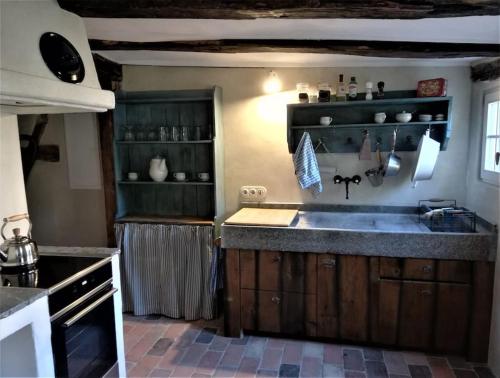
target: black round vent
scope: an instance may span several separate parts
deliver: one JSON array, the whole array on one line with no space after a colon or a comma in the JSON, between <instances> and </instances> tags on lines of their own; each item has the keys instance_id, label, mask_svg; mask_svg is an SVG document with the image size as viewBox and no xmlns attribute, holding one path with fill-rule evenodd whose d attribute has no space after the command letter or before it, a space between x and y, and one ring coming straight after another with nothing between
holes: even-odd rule
<instances>
[{"instance_id":1,"label":"black round vent","mask_svg":"<svg viewBox=\"0 0 500 378\"><path fill-rule=\"evenodd\" d=\"M62 81L70 83L79 83L83 81L85 74L84 64L78 52L72 44L65 38L57 33L47 32L41 36L39 44L41 54L47 66L51 71L55 75Z\"/></svg>"}]
</instances>

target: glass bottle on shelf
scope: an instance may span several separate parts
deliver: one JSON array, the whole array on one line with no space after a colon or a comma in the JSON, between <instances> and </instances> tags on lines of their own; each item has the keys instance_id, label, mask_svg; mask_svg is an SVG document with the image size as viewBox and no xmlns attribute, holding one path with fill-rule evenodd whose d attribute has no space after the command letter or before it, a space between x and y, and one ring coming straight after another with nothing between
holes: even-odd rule
<instances>
[{"instance_id":1,"label":"glass bottle on shelf","mask_svg":"<svg viewBox=\"0 0 500 378\"><path fill-rule=\"evenodd\" d=\"M348 86L349 101L350 100L356 100L357 98L358 87L355 76L351 77L351 80Z\"/></svg>"},{"instance_id":2,"label":"glass bottle on shelf","mask_svg":"<svg viewBox=\"0 0 500 378\"><path fill-rule=\"evenodd\" d=\"M339 81L337 85L337 93L336 97L337 101L346 101L346 87L344 82L343 81L343 74L340 74L339 77Z\"/></svg>"}]
</instances>

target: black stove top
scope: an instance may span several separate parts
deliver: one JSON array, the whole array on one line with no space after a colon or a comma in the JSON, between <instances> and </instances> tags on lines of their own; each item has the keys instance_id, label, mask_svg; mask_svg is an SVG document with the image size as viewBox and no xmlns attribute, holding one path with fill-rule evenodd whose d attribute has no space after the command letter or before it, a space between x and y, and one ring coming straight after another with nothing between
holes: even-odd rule
<instances>
[{"instance_id":1,"label":"black stove top","mask_svg":"<svg viewBox=\"0 0 500 378\"><path fill-rule=\"evenodd\" d=\"M41 255L35 266L18 268L3 268L0 272L0 286L31 287L46 289L52 288L56 285L96 263L103 259L99 257L59 256L49 255Z\"/></svg>"}]
</instances>

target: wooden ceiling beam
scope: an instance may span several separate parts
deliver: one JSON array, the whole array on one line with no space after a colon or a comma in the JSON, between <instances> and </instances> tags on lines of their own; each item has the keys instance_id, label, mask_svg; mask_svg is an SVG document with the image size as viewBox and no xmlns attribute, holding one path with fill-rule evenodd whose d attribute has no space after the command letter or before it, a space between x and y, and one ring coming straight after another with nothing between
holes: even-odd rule
<instances>
[{"instance_id":1,"label":"wooden ceiling beam","mask_svg":"<svg viewBox=\"0 0 500 378\"><path fill-rule=\"evenodd\" d=\"M361 0L201 0L58 0L59 5L64 9L75 13L83 17L112 18L157 18L172 19L176 18L211 19L232 19L279 18L300 19L323 18L358 18L381 19L410 19L496 15L500 15L500 8L497 0L381 0L377 1Z\"/></svg>"},{"instance_id":2,"label":"wooden ceiling beam","mask_svg":"<svg viewBox=\"0 0 500 378\"><path fill-rule=\"evenodd\" d=\"M471 79L474 81L492 81L500 78L500 59L496 59L496 60L475 65L471 67Z\"/></svg>"},{"instance_id":3,"label":"wooden ceiling beam","mask_svg":"<svg viewBox=\"0 0 500 378\"><path fill-rule=\"evenodd\" d=\"M444 43L410 42L376 41L332 40L294 40L262 39L232 39L227 40L174 41L154 42L139 42L96 40L89 40L92 51L128 50L170 51L216 53L260 53L264 52L291 53L340 54L373 57L404 58L454 58L477 57L500 57L500 44Z\"/></svg>"}]
</instances>

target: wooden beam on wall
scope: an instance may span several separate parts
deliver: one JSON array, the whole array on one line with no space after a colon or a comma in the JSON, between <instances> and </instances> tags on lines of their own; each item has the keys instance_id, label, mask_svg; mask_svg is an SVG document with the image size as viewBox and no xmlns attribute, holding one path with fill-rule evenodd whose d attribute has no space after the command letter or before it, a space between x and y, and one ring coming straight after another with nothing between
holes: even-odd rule
<instances>
[{"instance_id":1,"label":"wooden beam on wall","mask_svg":"<svg viewBox=\"0 0 500 378\"><path fill-rule=\"evenodd\" d=\"M495 57L500 56L500 44L444 43L416 42L372 41L338 40L294 40L272 39L226 39L224 40L172 41L148 42L139 42L96 40L89 40L91 49L95 51L116 50L182 51L187 52L224 53L249 53L270 52L336 54L341 54L374 57L405 58L453 58L476 57Z\"/></svg>"},{"instance_id":2,"label":"wooden beam on wall","mask_svg":"<svg viewBox=\"0 0 500 378\"><path fill-rule=\"evenodd\" d=\"M474 81L488 81L495 80L500 78L500 58L490 62L481 63L471 67L471 79Z\"/></svg>"},{"instance_id":3,"label":"wooden beam on wall","mask_svg":"<svg viewBox=\"0 0 500 378\"><path fill-rule=\"evenodd\" d=\"M358 0L262 0L258 1L248 0L231 1L225 0L186 0L182 1L174 0L58 0L59 5L64 9L84 17L111 18L158 18L171 19L175 18L212 19L228 19L283 18L300 19L323 18L357 18L380 19L410 19L496 15L500 14L498 0L431 0L421 1L399 0L364 1Z\"/></svg>"},{"instance_id":4,"label":"wooden beam on wall","mask_svg":"<svg viewBox=\"0 0 500 378\"><path fill-rule=\"evenodd\" d=\"M103 113L98 113L98 119L101 154L101 160L103 176L103 181L107 235L107 243L110 248L116 246L116 240L114 230L114 223L116 211L116 203L115 180L114 168L113 145L113 111L109 110ZM115 91L120 89L122 78L122 66L103 57L97 54L93 54L94 61L99 81L103 89Z\"/></svg>"}]
</instances>

